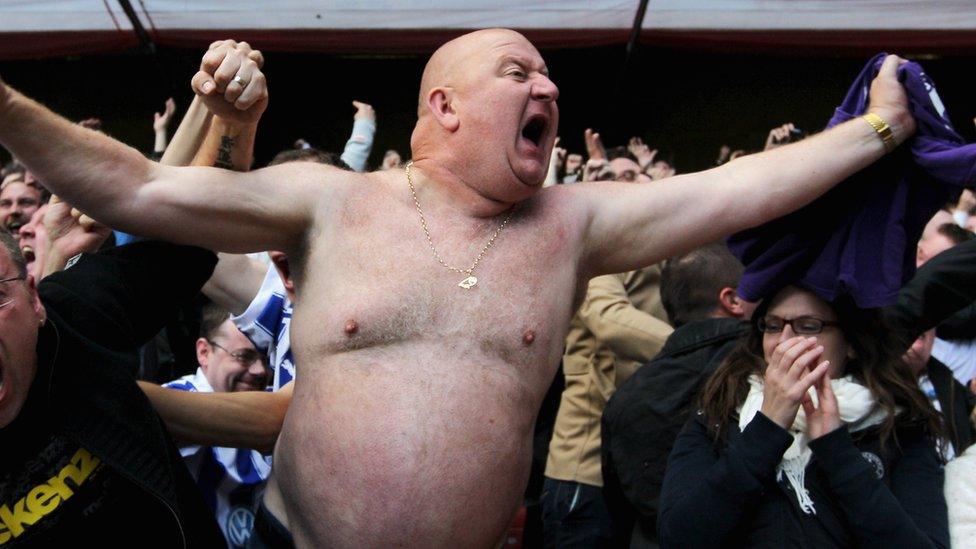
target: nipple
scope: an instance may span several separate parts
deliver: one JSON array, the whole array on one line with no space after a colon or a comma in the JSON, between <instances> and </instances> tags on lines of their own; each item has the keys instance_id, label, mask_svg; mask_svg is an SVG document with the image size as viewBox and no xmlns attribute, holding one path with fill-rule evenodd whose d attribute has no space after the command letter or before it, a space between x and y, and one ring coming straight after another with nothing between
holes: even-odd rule
<instances>
[{"instance_id":1,"label":"nipple","mask_svg":"<svg viewBox=\"0 0 976 549\"><path fill-rule=\"evenodd\" d=\"M526 330L523 336L523 343L526 345L531 345L534 341L536 336L534 330Z\"/></svg>"},{"instance_id":2,"label":"nipple","mask_svg":"<svg viewBox=\"0 0 976 549\"><path fill-rule=\"evenodd\" d=\"M348 336L352 336L358 332L358 325L355 320L351 319L346 322L344 327L344 331Z\"/></svg>"}]
</instances>

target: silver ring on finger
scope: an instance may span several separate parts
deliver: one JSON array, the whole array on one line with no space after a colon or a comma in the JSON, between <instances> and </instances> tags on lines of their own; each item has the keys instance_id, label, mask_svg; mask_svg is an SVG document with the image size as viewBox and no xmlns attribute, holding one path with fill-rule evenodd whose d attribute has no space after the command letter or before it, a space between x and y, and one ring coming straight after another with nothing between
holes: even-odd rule
<instances>
[{"instance_id":1,"label":"silver ring on finger","mask_svg":"<svg viewBox=\"0 0 976 549\"><path fill-rule=\"evenodd\" d=\"M246 87L247 82L239 75L235 75L235 77L231 80L236 83L242 87Z\"/></svg>"}]
</instances>

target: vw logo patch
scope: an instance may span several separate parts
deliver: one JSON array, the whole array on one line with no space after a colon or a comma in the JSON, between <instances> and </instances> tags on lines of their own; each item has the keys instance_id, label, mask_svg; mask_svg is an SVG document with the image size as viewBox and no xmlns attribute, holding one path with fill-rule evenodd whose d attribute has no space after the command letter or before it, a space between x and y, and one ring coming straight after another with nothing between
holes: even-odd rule
<instances>
[{"instance_id":1,"label":"vw logo patch","mask_svg":"<svg viewBox=\"0 0 976 549\"><path fill-rule=\"evenodd\" d=\"M227 538L231 545L235 547L245 547L253 529L255 517L251 510L245 507L238 506L233 508L228 515L225 526L225 530Z\"/></svg>"}]
</instances>

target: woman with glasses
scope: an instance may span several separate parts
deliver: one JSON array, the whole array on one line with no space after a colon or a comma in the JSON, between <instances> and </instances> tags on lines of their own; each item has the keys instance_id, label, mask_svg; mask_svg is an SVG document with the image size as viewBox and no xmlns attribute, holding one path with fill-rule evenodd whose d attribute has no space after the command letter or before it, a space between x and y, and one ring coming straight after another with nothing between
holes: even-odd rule
<instances>
[{"instance_id":1,"label":"woman with glasses","mask_svg":"<svg viewBox=\"0 0 976 549\"><path fill-rule=\"evenodd\" d=\"M659 529L661 547L947 547L949 543L941 459L936 449L944 438L941 421L901 359L901 348L895 334L885 326L878 310L863 310L844 300L831 305L806 290L788 286L757 308L750 333L704 386L699 411L682 430L671 453L662 489Z\"/></svg>"}]
</instances>

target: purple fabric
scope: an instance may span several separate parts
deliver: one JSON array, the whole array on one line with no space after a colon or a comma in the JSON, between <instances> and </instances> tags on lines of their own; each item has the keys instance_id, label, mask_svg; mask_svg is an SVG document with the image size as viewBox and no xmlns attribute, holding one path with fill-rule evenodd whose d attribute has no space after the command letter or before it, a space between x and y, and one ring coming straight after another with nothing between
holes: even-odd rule
<instances>
[{"instance_id":1,"label":"purple fabric","mask_svg":"<svg viewBox=\"0 0 976 549\"><path fill-rule=\"evenodd\" d=\"M898 78L904 85L918 129L914 136L888 156L842 182L818 199L796 212L731 236L727 241L729 248L746 267L737 291L748 301L758 301L790 283L804 287L828 301L833 301L843 295L850 295L861 308L871 308L894 304L901 286L913 276L917 242L927 222L944 203L957 200L962 188L976 183L976 145L967 145L953 129L931 80L917 63L909 62L898 68ZM867 65L855 81L828 124L829 128L866 113L868 105L868 90L886 55L878 54Z\"/></svg>"}]
</instances>

